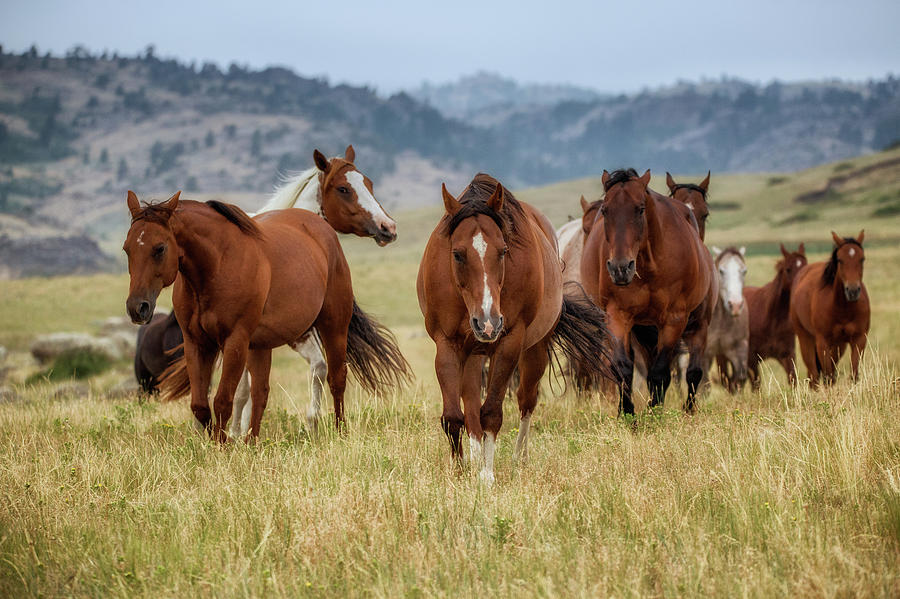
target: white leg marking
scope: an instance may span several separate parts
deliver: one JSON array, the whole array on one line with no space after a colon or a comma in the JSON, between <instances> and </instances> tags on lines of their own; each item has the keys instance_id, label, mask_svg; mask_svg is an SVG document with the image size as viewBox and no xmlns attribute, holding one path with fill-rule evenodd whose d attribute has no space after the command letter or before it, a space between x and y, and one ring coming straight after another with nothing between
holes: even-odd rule
<instances>
[{"instance_id":1,"label":"white leg marking","mask_svg":"<svg viewBox=\"0 0 900 599\"><path fill-rule=\"evenodd\" d=\"M528 439L529 435L531 418L533 413L528 413L530 414L521 417L518 435L516 440L515 457L517 461L524 461L527 457L528 447Z\"/></svg>"},{"instance_id":2,"label":"white leg marking","mask_svg":"<svg viewBox=\"0 0 900 599\"><path fill-rule=\"evenodd\" d=\"M471 435L469 437L469 461L472 468L481 467L484 463L484 458L482 442Z\"/></svg>"},{"instance_id":3,"label":"white leg marking","mask_svg":"<svg viewBox=\"0 0 900 599\"><path fill-rule=\"evenodd\" d=\"M243 425L243 414L246 408L251 408L250 393L250 379L248 370L245 369L235 393L233 404L232 416L229 427L229 434L234 440L238 439L249 430L249 417L246 429Z\"/></svg>"},{"instance_id":4,"label":"white leg marking","mask_svg":"<svg viewBox=\"0 0 900 599\"><path fill-rule=\"evenodd\" d=\"M489 432L485 432L484 443L483 441L484 461L484 466L480 474L481 481L488 487L492 486L494 479L493 465L495 448L495 438L493 434Z\"/></svg>"},{"instance_id":5,"label":"white leg marking","mask_svg":"<svg viewBox=\"0 0 900 599\"><path fill-rule=\"evenodd\" d=\"M310 429L315 430L321 415L321 408L324 391L324 383L327 373L327 365L316 333L312 333L296 344L292 345L293 349L310 363L310 391L311 401L306 414L307 424Z\"/></svg>"}]
</instances>

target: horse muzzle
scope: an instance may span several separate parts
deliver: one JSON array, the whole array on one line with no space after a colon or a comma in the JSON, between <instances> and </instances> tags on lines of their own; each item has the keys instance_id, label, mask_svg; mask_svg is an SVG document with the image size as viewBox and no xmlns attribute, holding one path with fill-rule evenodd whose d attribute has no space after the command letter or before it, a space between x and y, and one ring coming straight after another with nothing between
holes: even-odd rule
<instances>
[{"instance_id":1,"label":"horse muzzle","mask_svg":"<svg viewBox=\"0 0 900 599\"><path fill-rule=\"evenodd\" d=\"M138 324L145 324L149 322L155 310L155 300L149 301L147 299L129 298L126 302L126 309L133 323Z\"/></svg>"},{"instance_id":2,"label":"horse muzzle","mask_svg":"<svg viewBox=\"0 0 900 599\"><path fill-rule=\"evenodd\" d=\"M608 260L606 264L612 282L618 286L626 286L631 283L635 275L636 269L635 260Z\"/></svg>"},{"instance_id":3,"label":"horse muzzle","mask_svg":"<svg viewBox=\"0 0 900 599\"><path fill-rule=\"evenodd\" d=\"M726 305L727 305L729 312L732 317L736 317L740 315L744 305L743 301L733 301L729 300Z\"/></svg>"},{"instance_id":4,"label":"horse muzzle","mask_svg":"<svg viewBox=\"0 0 900 599\"><path fill-rule=\"evenodd\" d=\"M844 285L844 291L845 297L849 302L853 302L858 301L861 295L861 285Z\"/></svg>"},{"instance_id":5,"label":"horse muzzle","mask_svg":"<svg viewBox=\"0 0 900 599\"><path fill-rule=\"evenodd\" d=\"M388 223L381 223L371 234L378 246L383 247L389 244L397 239L396 224L392 222Z\"/></svg>"},{"instance_id":6,"label":"horse muzzle","mask_svg":"<svg viewBox=\"0 0 900 599\"><path fill-rule=\"evenodd\" d=\"M503 316L496 317L498 318L491 317L487 319L480 319L476 317L471 317L471 325L474 335L478 341L485 343L490 343L496 341L499 337L503 329Z\"/></svg>"}]
</instances>

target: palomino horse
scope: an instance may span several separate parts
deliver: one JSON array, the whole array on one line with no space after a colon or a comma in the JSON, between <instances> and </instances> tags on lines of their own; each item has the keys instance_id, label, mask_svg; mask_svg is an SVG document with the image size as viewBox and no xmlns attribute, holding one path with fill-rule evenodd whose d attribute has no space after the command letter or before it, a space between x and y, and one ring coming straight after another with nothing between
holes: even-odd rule
<instances>
[{"instance_id":1,"label":"palomino horse","mask_svg":"<svg viewBox=\"0 0 900 599\"><path fill-rule=\"evenodd\" d=\"M313 152L315 166L285 181L257 214L289 208L299 208L320 214L336 232L374 238L378 246L385 246L396 239L396 223L390 218L374 196L372 181L355 167L355 152L352 145L346 148L344 157L326 158L318 149ZM320 417L327 367L316 329L289 346L310 363L311 399L306 416L308 426L315 427ZM231 436L237 438L247 433L251 414L249 375L245 372L235 396L233 417L231 421Z\"/></svg>"},{"instance_id":2,"label":"palomino horse","mask_svg":"<svg viewBox=\"0 0 900 599\"><path fill-rule=\"evenodd\" d=\"M708 189L710 181L710 171L700 184L684 183L676 183L672 176L667 172L666 175L666 184L670 191L670 197L671 197L683 203L694 212L699 229L700 239L705 241L705 228L707 220L709 216L709 208L707 200Z\"/></svg>"},{"instance_id":3,"label":"palomino horse","mask_svg":"<svg viewBox=\"0 0 900 599\"><path fill-rule=\"evenodd\" d=\"M632 334L648 356L648 385L651 396L651 407L662 403L671 378L671 363L678 343L684 336L690 356L686 377L689 392L684 408L693 412L696 391L703 374L702 368L708 328L717 293L716 279L713 273L712 259L699 237L699 228L694 214L685 204L649 190L650 171L639 177L633 169L602 173L605 197L600 206L600 214L585 243L582 265L582 280L586 291L608 314L610 330L616 339L615 361L620 392L620 410L633 415L632 388L634 353Z\"/></svg>"},{"instance_id":4,"label":"palomino horse","mask_svg":"<svg viewBox=\"0 0 900 599\"><path fill-rule=\"evenodd\" d=\"M744 295L749 312L750 333L748 355L748 373L753 390L758 391L760 386L759 364L763 359L774 358L781 364L787 374L788 380L791 385L796 383L794 330L790 322L789 314L792 284L798 271L807 264L803 242L796 252L790 252L781 244L782 259L776 263L776 274L774 279L762 287L744 287Z\"/></svg>"},{"instance_id":5,"label":"palomino horse","mask_svg":"<svg viewBox=\"0 0 900 599\"><path fill-rule=\"evenodd\" d=\"M849 344L851 348L851 368L853 379L857 380L860 359L865 349L870 325L870 309L868 293L862 280L865 257L863 248L864 230L855 237L842 238L831 232L835 245L829 261L810 264L799 271L793 283L790 307L790 318L798 338L802 357L807 368L811 387L816 387L821 374L826 384L834 384L837 364Z\"/></svg>"},{"instance_id":6,"label":"palomino horse","mask_svg":"<svg viewBox=\"0 0 900 599\"><path fill-rule=\"evenodd\" d=\"M272 348L294 343L314 327L320 332L328 364L327 380L334 400L336 424L343 424L343 401L348 361L363 385L371 387L406 377L406 364L392 340L360 311L354 300L349 269L334 231L321 217L304 210L269 211L253 220L236 206L214 201L207 202L179 201L180 191L164 203L141 206L136 195L129 191L127 202L133 220L124 245L131 279L126 307L134 323L146 323L152 316L159 291L174 283L173 306L184 336L184 359L176 363L163 377L162 388L169 400L191 391L191 408L197 421L220 443L228 439L224 429L232 413L233 398L245 365L252 376L251 392L253 400L250 434L256 438L268 397ZM212 404L216 419L214 426L207 394L215 360L220 352L223 358L221 379ZM368 337L374 334L379 338L375 345Z\"/></svg>"},{"instance_id":7,"label":"palomino horse","mask_svg":"<svg viewBox=\"0 0 900 599\"><path fill-rule=\"evenodd\" d=\"M517 396L521 420L516 446L516 458L526 455L530 421L537 402L539 384L550 359L550 346L555 343L571 362L581 363L597 376L606 370L606 332L603 313L586 299L563 298L562 274L552 227L546 217L528 204L522 203L493 178L485 174L477 174L458 199L442 188L445 213L426 244L417 279L418 301L425 318L426 329L436 346L435 368L443 399L442 426L450 441L452 457L462 459L461 430L464 425L470 440L470 461L475 465L483 459L480 478L490 485L494 478L493 462L496 439L502 424L502 403L512 373L517 365L521 376ZM481 402L482 370L486 355L490 359L485 402Z\"/></svg>"},{"instance_id":8,"label":"palomino horse","mask_svg":"<svg viewBox=\"0 0 900 599\"><path fill-rule=\"evenodd\" d=\"M722 250L713 246L719 289L719 296L711 320L708 333L704 378L708 380L709 370L714 357L717 361L723 385L732 393L737 392L747 380L749 337L749 313L743 295L744 282L747 268L744 258L745 247L737 248L731 246Z\"/></svg>"}]
</instances>

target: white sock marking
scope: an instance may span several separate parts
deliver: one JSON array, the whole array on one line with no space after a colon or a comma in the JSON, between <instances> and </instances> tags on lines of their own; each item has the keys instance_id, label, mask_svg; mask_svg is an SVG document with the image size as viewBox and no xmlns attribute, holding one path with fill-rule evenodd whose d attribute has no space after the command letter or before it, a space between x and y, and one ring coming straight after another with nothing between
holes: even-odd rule
<instances>
[{"instance_id":1,"label":"white sock marking","mask_svg":"<svg viewBox=\"0 0 900 599\"><path fill-rule=\"evenodd\" d=\"M484 466L480 474L480 478L485 485L489 487L493 484L495 478L494 476L493 467L495 447L495 439L494 435L486 431L483 444L484 458Z\"/></svg>"},{"instance_id":2,"label":"white sock marking","mask_svg":"<svg viewBox=\"0 0 900 599\"><path fill-rule=\"evenodd\" d=\"M520 421L519 431L516 442L515 454L516 460L524 460L527 455L527 448L532 414L527 415L522 417Z\"/></svg>"}]
</instances>

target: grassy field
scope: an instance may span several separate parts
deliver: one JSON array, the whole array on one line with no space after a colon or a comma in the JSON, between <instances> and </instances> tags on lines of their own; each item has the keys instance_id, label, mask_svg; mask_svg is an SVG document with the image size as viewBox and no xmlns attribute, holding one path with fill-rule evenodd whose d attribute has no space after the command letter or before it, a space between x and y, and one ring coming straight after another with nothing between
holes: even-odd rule
<instances>
[{"instance_id":1,"label":"grassy field","mask_svg":"<svg viewBox=\"0 0 900 599\"><path fill-rule=\"evenodd\" d=\"M866 227L866 281L873 304L873 326L859 384L849 383L843 363L838 385L820 393L786 387L781 369L766 369L761 393L729 396L716 387L702 400L696 417L680 413L681 392L670 392L667 410L639 416L635 428L616 418L614 401L600 396L579 398L547 383L534 419L529 462L517 465L511 459L518 414L508 401L496 459L497 484L487 491L472 472L453 469L439 424L440 400L432 365L433 345L424 333L413 287L418 258L439 213L437 209L398 215L401 241L380 250L371 241L345 240L360 303L394 330L418 377L411 387L391 397L369 397L353 385L346 400L349 434L338 437L328 425L312 438L301 423L308 398L306 367L291 351L276 351L271 396L259 445L217 447L192 431L188 405L107 396L106 391L128 375L128 364L92 380L89 397L60 394L50 385L27 387L20 382L36 369L24 352L36 332L90 330L95 320L123 313L128 278L122 275L0 282L0 343L11 349L12 379L19 398L0 405L0 596L488 596L900 596L900 270L899 217L884 209L900 199L900 178L895 170L846 185L822 203L806 207L791 201L795 195L824 186L827 177L900 156L896 151L795 174L713 177L710 200L726 207L713 211L708 230L710 244L748 244L750 284L771 279L778 243L806 243L812 260L825 258L832 228L846 236ZM578 195L598 196L599 180L587 179L518 193L547 211L557 225L578 210Z\"/></svg>"}]
</instances>

